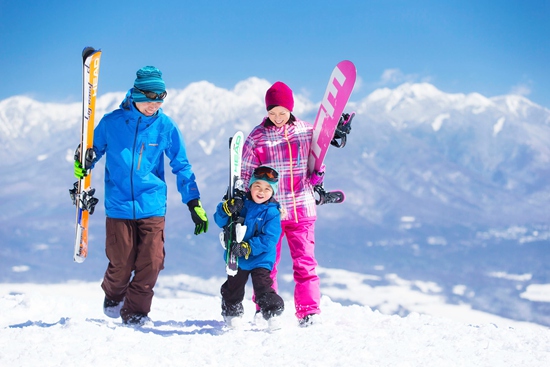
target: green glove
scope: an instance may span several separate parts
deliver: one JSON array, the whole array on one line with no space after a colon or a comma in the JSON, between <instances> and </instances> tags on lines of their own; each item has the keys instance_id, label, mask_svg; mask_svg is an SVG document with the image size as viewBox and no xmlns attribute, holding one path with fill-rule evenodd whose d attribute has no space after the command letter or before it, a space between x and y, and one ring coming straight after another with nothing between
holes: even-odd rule
<instances>
[{"instance_id":1,"label":"green glove","mask_svg":"<svg viewBox=\"0 0 550 367\"><path fill-rule=\"evenodd\" d=\"M77 160L75 160L74 163L74 174L76 178L80 180L87 176L87 170L83 168L81 163Z\"/></svg>"},{"instance_id":2,"label":"green glove","mask_svg":"<svg viewBox=\"0 0 550 367\"><path fill-rule=\"evenodd\" d=\"M74 158L75 163L74 164L74 174L76 178L80 180L88 175L87 170L91 168L96 157L96 154L93 148L88 148L85 153L84 158L85 165L83 166L80 161L81 157L81 145L79 144L75 151Z\"/></svg>"},{"instance_id":3,"label":"green glove","mask_svg":"<svg viewBox=\"0 0 550 367\"><path fill-rule=\"evenodd\" d=\"M194 199L187 203L189 210L190 210L192 219L195 224L195 229L194 234L197 235L202 233L206 233L208 229L208 220L207 215L204 209L202 208L200 200Z\"/></svg>"}]
</instances>

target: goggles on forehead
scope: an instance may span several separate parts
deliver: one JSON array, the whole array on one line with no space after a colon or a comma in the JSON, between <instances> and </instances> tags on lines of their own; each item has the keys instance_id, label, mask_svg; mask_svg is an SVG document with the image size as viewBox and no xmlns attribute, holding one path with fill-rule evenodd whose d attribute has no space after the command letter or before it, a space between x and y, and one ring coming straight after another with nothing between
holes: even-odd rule
<instances>
[{"instance_id":1,"label":"goggles on forehead","mask_svg":"<svg viewBox=\"0 0 550 367\"><path fill-rule=\"evenodd\" d=\"M167 95L167 94L166 90L159 94L156 93L151 91L147 91L141 90L135 86L134 85L134 89L144 95L148 98L154 100L164 100Z\"/></svg>"},{"instance_id":2,"label":"goggles on forehead","mask_svg":"<svg viewBox=\"0 0 550 367\"><path fill-rule=\"evenodd\" d=\"M256 179L263 179L267 181L273 182L277 182L279 176L278 172L273 169L269 167L264 166L260 166L254 170L253 175Z\"/></svg>"}]
</instances>

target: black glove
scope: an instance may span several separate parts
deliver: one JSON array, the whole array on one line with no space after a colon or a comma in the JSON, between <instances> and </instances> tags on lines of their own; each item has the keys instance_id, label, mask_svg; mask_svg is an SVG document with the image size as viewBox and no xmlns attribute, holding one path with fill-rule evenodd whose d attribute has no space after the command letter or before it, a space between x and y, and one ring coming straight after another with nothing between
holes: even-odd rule
<instances>
[{"instance_id":1,"label":"black glove","mask_svg":"<svg viewBox=\"0 0 550 367\"><path fill-rule=\"evenodd\" d=\"M202 208L200 200L194 199L187 203L189 210L190 210L192 219L195 224L195 229L194 234L197 235L202 233L206 233L208 229L208 219L205 210Z\"/></svg>"},{"instance_id":2,"label":"black glove","mask_svg":"<svg viewBox=\"0 0 550 367\"><path fill-rule=\"evenodd\" d=\"M231 251L235 256L240 257L245 257L247 260L251 252L251 250L250 246L247 242L243 241L241 242L234 242L232 246L231 247Z\"/></svg>"},{"instance_id":3,"label":"black glove","mask_svg":"<svg viewBox=\"0 0 550 367\"><path fill-rule=\"evenodd\" d=\"M222 207L225 213L229 216L240 212L244 206L244 202L243 199L239 196L234 197L234 198L224 201Z\"/></svg>"}]
</instances>

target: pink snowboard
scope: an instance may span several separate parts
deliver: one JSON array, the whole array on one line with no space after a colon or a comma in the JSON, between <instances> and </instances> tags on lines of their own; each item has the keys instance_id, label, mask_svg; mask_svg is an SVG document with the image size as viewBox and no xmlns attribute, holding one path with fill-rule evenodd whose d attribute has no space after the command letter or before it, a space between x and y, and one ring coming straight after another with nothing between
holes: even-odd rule
<instances>
[{"instance_id":1,"label":"pink snowboard","mask_svg":"<svg viewBox=\"0 0 550 367\"><path fill-rule=\"evenodd\" d=\"M354 64L350 61L345 60L339 63L333 70L323 99L314 123L314 128L312 142L308 162L308 168L309 172L320 171L329 146L341 116L352 92L356 79L356 69Z\"/></svg>"}]
</instances>

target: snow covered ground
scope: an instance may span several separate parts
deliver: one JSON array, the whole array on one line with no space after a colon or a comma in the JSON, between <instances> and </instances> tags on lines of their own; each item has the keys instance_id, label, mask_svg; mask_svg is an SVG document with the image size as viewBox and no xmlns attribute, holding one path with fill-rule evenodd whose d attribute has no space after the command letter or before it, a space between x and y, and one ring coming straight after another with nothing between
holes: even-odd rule
<instances>
[{"instance_id":1,"label":"snow covered ground","mask_svg":"<svg viewBox=\"0 0 550 367\"><path fill-rule=\"evenodd\" d=\"M225 329L220 312L219 287L224 279L218 278L204 279L183 275L160 277L150 315L153 326L135 328L122 326L120 319L109 319L102 312L103 295L99 282L52 284L0 284L0 365L13 367L44 366L235 366L492 366L546 366L550 358L550 329L536 324L521 323L461 307L441 303L436 296L428 295L430 284L416 284L413 292L410 287L368 287L357 274L331 269L319 269L328 286L323 288L322 323L306 328L300 328L293 314L292 296L282 292L287 307L282 319L283 329L271 333L252 323L254 309L248 288L245 303L245 324L241 330ZM354 292L357 304L344 305L333 300L339 298L339 288L329 281L332 275ZM406 318L391 314L392 305L397 298L425 311L410 313ZM367 302L387 303L389 314L372 311Z\"/></svg>"}]
</instances>

